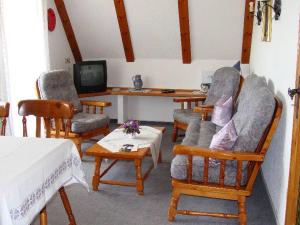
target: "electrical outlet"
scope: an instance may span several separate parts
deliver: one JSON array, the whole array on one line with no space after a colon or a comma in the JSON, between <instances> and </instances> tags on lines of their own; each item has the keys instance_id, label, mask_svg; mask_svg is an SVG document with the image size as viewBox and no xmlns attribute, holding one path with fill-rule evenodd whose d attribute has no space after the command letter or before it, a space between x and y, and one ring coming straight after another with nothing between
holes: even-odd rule
<instances>
[{"instance_id":1,"label":"electrical outlet","mask_svg":"<svg viewBox=\"0 0 300 225\"><path fill-rule=\"evenodd\" d=\"M68 58L65 58L65 64L70 64L71 62L71 61L70 57L66 57Z\"/></svg>"}]
</instances>

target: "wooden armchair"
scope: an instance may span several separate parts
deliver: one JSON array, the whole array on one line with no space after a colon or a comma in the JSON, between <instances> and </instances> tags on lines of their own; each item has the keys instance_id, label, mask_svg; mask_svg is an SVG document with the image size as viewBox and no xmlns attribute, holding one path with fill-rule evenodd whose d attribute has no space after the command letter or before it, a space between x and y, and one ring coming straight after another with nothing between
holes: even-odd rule
<instances>
[{"instance_id":1,"label":"wooden armchair","mask_svg":"<svg viewBox=\"0 0 300 225\"><path fill-rule=\"evenodd\" d=\"M179 173L183 174L180 179L176 178L172 173L172 183L173 189L172 196L168 212L168 220L172 222L177 214L199 216L206 216L228 218L238 218L241 225L246 225L247 221L246 206L246 197L250 196L252 192L254 182L257 176L274 134L280 120L282 109L282 102L275 96L274 113L270 115L270 122L266 125L266 129L258 132L263 132L259 140L255 151L244 151L245 149L230 152L215 149L213 150L203 147L182 145L176 145L173 150L175 157L180 157L180 163L176 166L180 166ZM187 210L180 210L176 208L181 194L187 195L229 200L233 200L238 202L238 214L230 214L215 212L199 212ZM220 161L217 167L210 166L210 159L216 159ZM270 114L271 105L265 105L269 108L264 111ZM255 116L260 115L261 111L253 117L252 121L255 121ZM245 106L243 113L247 110ZM273 99L269 97L268 100ZM174 166L172 161L172 168Z\"/></svg>"},{"instance_id":2,"label":"wooden armchair","mask_svg":"<svg viewBox=\"0 0 300 225\"><path fill-rule=\"evenodd\" d=\"M39 77L36 83L36 87L38 98L48 100L52 99L65 101L70 102L74 105L74 115L71 122L71 129L68 138L73 140L77 147L81 157L82 157L81 145L82 141L91 139L93 137L101 135L107 135L109 132L109 117L104 114L104 108L111 106L111 102L89 101L80 101L76 91L74 83L72 78L70 74L65 71L61 70L59 71L55 71L49 72L44 74ZM65 133L61 131L59 136L64 137ZM51 135L54 135L55 131L51 130Z\"/></svg>"},{"instance_id":3,"label":"wooden armchair","mask_svg":"<svg viewBox=\"0 0 300 225\"><path fill-rule=\"evenodd\" d=\"M0 102L0 120L1 118L0 125L1 125L0 136L5 136L6 127L7 121L8 115L9 117L9 112L10 104L7 102Z\"/></svg>"},{"instance_id":4,"label":"wooden armchair","mask_svg":"<svg viewBox=\"0 0 300 225\"><path fill-rule=\"evenodd\" d=\"M230 96L234 96L236 100L242 85L244 79L237 70L231 67L225 67L216 71L213 77L212 84L206 96L195 98L176 98L172 100L175 102L181 104L181 109L175 109L174 114L174 119L172 139L174 143L177 139L178 134L178 130L186 130L189 122L192 118L199 117L203 119L207 119L209 115L213 110L214 103L223 95L230 97ZM186 104L187 108L184 108Z\"/></svg>"},{"instance_id":5,"label":"wooden armchair","mask_svg":"<svg viewBox=\"0 0 300 225\"><path fill-rule=\"evenodd\" d=\"M25 100L19 102L18 107L18 111L19 115L23 117L22 121L23 125L23 136L26 137L28 136L27 129L27 116L36 116L36 137L41 137L41 117L44 121L44 126L46 133L47 138L53 137L50 132L55 131L54 137L57 138L61 137L61 129L64 128L64 138L68 138L71 128L71 120L73 116L74 109L72 104L65 102L61 101L49 100ZM66 193L64 187L60 187L59 192L60 196L69 219L70 225L77 225ZM46 206L40 213L40 225L47 225L47 217Z\"/></svg>"}]
</instances>

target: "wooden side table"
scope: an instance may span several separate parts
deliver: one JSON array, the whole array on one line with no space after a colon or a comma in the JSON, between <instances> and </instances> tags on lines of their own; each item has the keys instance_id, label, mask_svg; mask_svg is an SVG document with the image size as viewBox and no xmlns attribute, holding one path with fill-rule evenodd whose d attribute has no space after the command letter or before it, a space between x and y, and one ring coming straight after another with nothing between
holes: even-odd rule
<instances>
[{"instance_id":1,"label":"wooden side table","mask_svg":"<svg viewBox=\"0 0 300 225\"><path fill-rule=\"evenodd\" d=\"M100 145L96 143L87 150L86 155L89 155L95 157L95 167L94 174L92 182L93 190L98 192L99 185L100 183L105 184L125 186L136 187L137 191L139 195L144 195L144 182L147 178L154 167L153 163L144 175L142 173L142 162L144 158L151 155L150 148L142 148L137 151L133 152L118 152L114 153L104 148ZM111 180L106 180L100 179L120 160L130 160L134 162L136 171L136 182L127 182ZM103 159L113 159L111 164L101 173L100 172L101 164ZM166 129L163 127L153 127L160 130L164 133ZM160 150L158 162L160 163L162 160L161 152Z\"/></svg>"}]
</instances>

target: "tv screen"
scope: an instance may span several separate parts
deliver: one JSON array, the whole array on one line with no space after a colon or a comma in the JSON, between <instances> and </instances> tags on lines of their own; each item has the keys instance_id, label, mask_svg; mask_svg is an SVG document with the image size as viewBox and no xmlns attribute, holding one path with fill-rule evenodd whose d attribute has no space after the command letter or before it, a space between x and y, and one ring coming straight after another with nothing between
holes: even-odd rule
<instances>
[{"instance_id":1,"label":"tv screen","mask_svg":"<svg viewBox=\"0 0 300 225\"><path fill-rule=\"evenodd\" d=\"M77 90L78 93L88 93L105 91L107 87L107 70L106 63L105 59L100 61L86 61L74 64L74 78L75 86Z\"/></svg>"}]
</instances>

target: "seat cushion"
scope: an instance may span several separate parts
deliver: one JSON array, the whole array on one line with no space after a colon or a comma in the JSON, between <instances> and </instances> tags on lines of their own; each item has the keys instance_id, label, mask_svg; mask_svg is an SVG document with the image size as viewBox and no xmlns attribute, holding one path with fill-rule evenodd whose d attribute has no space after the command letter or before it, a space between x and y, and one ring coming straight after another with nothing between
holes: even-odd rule
<instances>
[{"instance_id":1,"label":"seat cushion","mask_svg":"<svg viewBox=\"0 0 300 225\"><path fill-rule=\"evenodd\" d=\"M185 180L187 177L187 157L183 155L178 155L172 160L171 167L171 174L172 178L178 179L181 180ZM204 160L203 157L193 157L193 180L198 181L203 181L204 164ZM236 183L236 178L237 172L236 165L232 165L228 162L226 163L225 176L225 185L235 185ZM208 177L208 181L212 183L219 183L220 166L218 163L217 165L212 167L211 165L209 168ZM245 185L247 181L247 168L242 169L242 176L241 185Z\"/></svg>"},{"instance_id":2,"label":"seat cushion","mask_svg":"<svg viewBox=\"0 0 300 225\"><path fill-rule=\"evenodd\" d=\"M109 124L109 118L107 115L103 114L92 114L81 112L75 114L72 120L71 131L77 133L82 133L93 130L99 128L103 127Z\"/></svg>"},{"instance_id":3,"label":"seat cushion","mask_svg":"<svg viewBox=\"0 0 300 225\"><path fill-rule=\"evenodd\" d=\"M174 112L173 116L174 120L175 120L182 123L187 124L188 124L191 119L196 118L200 118L200 113L194 113L192 110L188 109L175 109Z\"/></svg>"},{"instance_id":4,"label":"seat cushion","mask_svg":"<svg viewBox=\"0 0 300 225\"><path fill-rule=\"evenodd\" d=\"M71 102L78 111L82 111L82 106L78 97L77 91L76 91L73 79L71 75L71 74L66 71L62 70L57 70L55 71L48 72L46 73L41 75L38 79L38 83L41 99L49 100L52 99L61 100L69 102Z\"/></svg>"}]
</instances>

